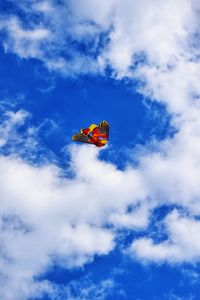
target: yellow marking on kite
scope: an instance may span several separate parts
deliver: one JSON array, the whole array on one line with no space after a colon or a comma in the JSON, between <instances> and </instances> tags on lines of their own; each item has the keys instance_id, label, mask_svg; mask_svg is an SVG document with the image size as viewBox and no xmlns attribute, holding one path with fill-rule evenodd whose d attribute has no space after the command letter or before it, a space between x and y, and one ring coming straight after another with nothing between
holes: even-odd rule
<instances>
[{"instance_id":1,"label":"yellow marking on kite","mask_svg":"<svg viewBox=\"0 0 200 300\"><path fill-rule=\"evenodd\" d=\"M94 131L92 130L98 126L95 124L91 124L89 128L91 133L91 131Z\"/></svg>"},{"instance_id":2,"label":"yellow marking on kite","mask_svg":"<svg viewBox=\"0 0 200 300\"><path fill-rule=\"evenodd\" d=\"M72 140L76 141L77 139L77 135L76 134L72 136Z\"/></svg>"},{"instance_id":3,"label":"yellow marking on kite","mask_svg":"<svg viewBox=\"0 0 200 300\"><path fill-rule=\"evenodd\" d=\"M106 140L101 140L100 142L104 145L109 141Z\"/></svg>"}]
</instances>

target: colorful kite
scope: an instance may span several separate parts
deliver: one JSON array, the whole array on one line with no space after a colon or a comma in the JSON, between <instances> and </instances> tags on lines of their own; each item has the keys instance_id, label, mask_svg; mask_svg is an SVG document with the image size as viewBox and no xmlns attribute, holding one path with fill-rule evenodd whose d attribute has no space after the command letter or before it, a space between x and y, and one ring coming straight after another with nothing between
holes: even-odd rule
<instances>
[{"instance_id":1,"label":"colorful kite","mask_svg":"<svg viewBox=\"0 0 200 300\"><path fill-rule=\"evenodd\" d=\"M72 136L72 140L85 143L93 144L97 146L97 147L101 147L106 145L108 141L109 133L109 125L106 121L102 121L99 125L92 124L88 127L90 128L82 129L81 128L80 133L75 134Z\"/></svg>"}]
</instances>

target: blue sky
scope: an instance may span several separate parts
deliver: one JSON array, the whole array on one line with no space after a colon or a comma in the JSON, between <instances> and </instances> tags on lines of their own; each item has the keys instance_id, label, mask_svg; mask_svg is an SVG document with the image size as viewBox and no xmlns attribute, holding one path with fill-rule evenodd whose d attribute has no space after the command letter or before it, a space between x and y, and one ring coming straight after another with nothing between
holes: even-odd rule
<instances>
[{"instance_id":1,"label":"blue sky","mask_svg":"<svg viewBox=\"0 0 200 300\"><path fill-rule=\"evenodd\" d=\"M195 1L170 1L166 4L155 0L138 2L129 0L122 2L114 0L105 1L77 0L73 1L37 0L16 2L9 0L0 4L0 113L0 186L1 194L0 217L1 248L0 255L0 298L7 300L104 300L108 299L161 300L199 300L200 223L199 219L200 211L199 152L200 148L199 115L200 88L198 80L200 73L198 41L199 31L199 4ZM71 135L93 123L98 123L105 119L110 123L110 136L108 145L102 149L72 142Z\"/></svg>"}]
</instances>

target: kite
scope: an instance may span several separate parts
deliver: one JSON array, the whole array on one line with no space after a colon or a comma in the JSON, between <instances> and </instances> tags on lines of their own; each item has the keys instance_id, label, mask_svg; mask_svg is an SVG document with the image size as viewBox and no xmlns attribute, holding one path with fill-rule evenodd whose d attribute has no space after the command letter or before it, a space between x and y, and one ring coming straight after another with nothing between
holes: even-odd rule
<instances>
[{"instance_id":1,"label":"kite","mask_svg":"<svg viewBox=\"0 0 200 300\"><path fill-rule=\"evenodd\" d=\"M101 147L106 145L108 141L109 133L109 126L108 122L104 121L98 124L100 125L92 124L87 128L83 129L80 130L80 133L77 133L72 136L72 140L85 143L93 144L97 146L97 147Z\"/></svg>"}]
</instances>

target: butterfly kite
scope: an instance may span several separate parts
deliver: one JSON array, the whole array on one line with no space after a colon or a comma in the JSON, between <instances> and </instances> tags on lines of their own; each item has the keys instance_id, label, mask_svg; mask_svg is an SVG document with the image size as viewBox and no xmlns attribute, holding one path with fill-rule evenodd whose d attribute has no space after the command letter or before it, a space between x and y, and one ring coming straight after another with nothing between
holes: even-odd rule
<instances>
[{"instance_id":1,"label":"butterfly kite","mask_svg":"<svg viewBox=\"0 0 200 300\"><path fill-rule=\"evenodd\" d=\"M85 143L93 144L97 146L97 147L101 147L106 145L108 141L109 133L109 126L108 122L104 121L98 124L100 125L92 124L87 128L83 129L80 130L80 133L77 133L72 136L72 140Z\"/></svg>"}]
</instances>

